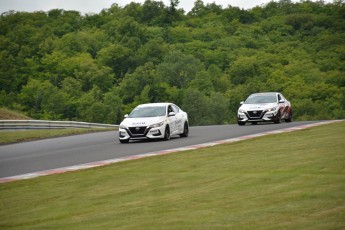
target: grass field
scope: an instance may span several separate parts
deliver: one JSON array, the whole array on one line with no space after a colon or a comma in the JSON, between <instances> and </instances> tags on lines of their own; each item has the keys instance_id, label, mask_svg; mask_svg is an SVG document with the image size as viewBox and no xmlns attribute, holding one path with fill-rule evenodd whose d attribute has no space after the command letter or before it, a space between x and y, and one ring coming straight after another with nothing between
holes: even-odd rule
<instances>
[{"instance_id":1,"label":"grass field","mask_svg":"<svg viewBox=\"0 0 345 230\"><path fill-rule=\"evenodd\" d=\"M19 112L14 111L4 108L0 108L0 120L27 120L31 119L31 118Z\"/></svg>"},{"instance_id":2,"label":"grass field","mask_svg":"<svg viewBox=\"0 0 345 230\"><path fill-rule=\"evenodd\" d=\"M0 229L312 229L345 229L345 121L299 131L262 137L230 144L119 163L99 168L8 183L0 185Z\"/></svg>"}]
</instances>

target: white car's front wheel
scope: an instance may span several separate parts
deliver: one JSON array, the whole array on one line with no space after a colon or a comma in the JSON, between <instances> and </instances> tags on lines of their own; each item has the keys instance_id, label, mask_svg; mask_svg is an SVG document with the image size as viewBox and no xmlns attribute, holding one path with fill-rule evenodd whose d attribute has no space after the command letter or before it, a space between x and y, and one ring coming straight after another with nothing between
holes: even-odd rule
<instances>
[{"instance_id":1,"label":"white car's front wheel","mask_svg":"<svg viewBox=\"0 0 345 230\"><path fill-rule=\"evenodd\" d=\"M285 122L292 122L292 112L290 112L289 115L289 116L286 120L285 118Z\"/></svg>"},{"instance_id":2,"label":"white car's front wheel","mask_svg":"<svg viewBox=\"0 0 345 230\"><path fill-rule=\"evenodd\" d=\"M245 122L239 121L238 122L239 127L240 126L244 126L245 124Z\"/></svg>"},{"instance_id":3,"label":"white car's front wheel","mask_svg":"<svg viewBox=\"0 0 345 230\"><path fill-rule=\"evenodd\" d=\"M180 134L180 137L188 137L189 133L189 126L187 122L185 122L184 126L184 130L182 134Z\"/></svg>"},{"instance_id":4,"label":"white car's front wheel","mask_svg":"<svg viewBox=\"0 0 345 230\"><path fill-rule=\"evenodd\" d=\"M278 112L274 120L274 123L277 124L281 123L281 114L278 110Z\"/></svg>"},{"instance_id":5,"label":"white car's front wheel","mask_svg":"<svg viewBox=\"0 0 345 230\"><path fill-rule=\"evenodd\" d=\"M171 135L169 126L167 125L165 129L164 140L170 140Z\"/></svg>"},{"instance_id":6,"label":"white car's front wheel","mask_svg":"<svg viewBox=\"0 0 345 230\"><path fill-rule=\"evenodd\" d=\"M124 139L126 140L122 139L119 139L120 143L129 143L129 139Z\"/></svg>"}]
</instances>

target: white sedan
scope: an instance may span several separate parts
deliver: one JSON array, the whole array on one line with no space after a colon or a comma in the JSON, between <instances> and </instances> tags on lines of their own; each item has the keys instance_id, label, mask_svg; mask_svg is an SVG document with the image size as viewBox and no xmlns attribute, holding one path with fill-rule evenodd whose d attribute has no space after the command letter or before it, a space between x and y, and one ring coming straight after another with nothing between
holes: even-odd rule
<instances>
[{"instance_id":1,"label":"white sedan","mask_svg":"<svg viewBox=\"0 0 345 230\"><path fill-rule=\"evenodd\" d=\"M180 137L187 137L189 133L189 129L188 116L186 112L185 112L176 105L172 103L152 103L148 104L143 104L136 107L133 110L130 114L126 114L124 119L121 123L119 127L119 141L122 143L127 143L131 140L150 139L162 139L169 140L171 136L176 135L180 135Z\"/></svg>"},{"instance_id":2,"label":"white sedan","mask_svg":"<svg viewBox=\"0 0 345 230\"><path fill-rule=\"evenodd\" d=\"M291 104L281 93L277 92L267 92L265 93L258 93L252 94L243 102L241 102L241 106L238 110L238 117L237 115L239 125L245 125L246 122L250 122L255 125L258 122L269 122L280 123L282 119L288 122L292 122L292 108Z\"/></svg>"}]
</instances>

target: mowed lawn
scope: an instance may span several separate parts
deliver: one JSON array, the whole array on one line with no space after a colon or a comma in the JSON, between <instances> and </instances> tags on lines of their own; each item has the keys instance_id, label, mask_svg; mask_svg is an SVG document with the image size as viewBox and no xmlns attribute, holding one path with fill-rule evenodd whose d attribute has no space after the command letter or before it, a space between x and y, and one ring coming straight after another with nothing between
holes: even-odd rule
<instances>
[{"instance_id":1,"label":"mowed lawn","mask_svg":"<svg viewBox=\"0 0 345 230\"><path fill-rule=\"evenodd\" d=\"M311 229L345 229L345 121L294 132L267 136L225 145L124 162L88 170L8 183L0 185L0 229Z\"/></svg>"}]
</instances>

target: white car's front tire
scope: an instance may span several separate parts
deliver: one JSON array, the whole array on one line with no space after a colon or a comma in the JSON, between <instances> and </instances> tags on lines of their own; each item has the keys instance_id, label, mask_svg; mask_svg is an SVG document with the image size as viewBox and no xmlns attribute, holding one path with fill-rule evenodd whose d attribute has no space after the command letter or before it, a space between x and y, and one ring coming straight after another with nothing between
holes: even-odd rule
<instances>
[{"instance_id":1,"label":"white car's front tire","mask_svg":"<svg viewBox=\"0 0 345 230\"><path fill-rule=\"evenodd\" d=\"M244 126L246 122L238 121L238 125L240 126Z\"/></svg>"},{"instance_id":2,"label":"white car's front tire","mask_svg":"<svg viewBox=\"0 0 345 230\"><path fill-rule=\"evenodd\" d=\"M189 126L187 122L185 122L184 126L184 130L182 134L180 134L180 137L188 137L189 133Z\"/></svg>"},{"instance_id":3,"label":"white car's front tire","mask_svg":"<svg viewBox=\"0 0 345 230\"><path fill-rule=\"evenodd\" d=\"M171 136L170 129L171 128L167 125L165 129L164 136L164 140L170 140Z\"/></svg>"},{"instance_id":4,"label":"white car's front tire","mask_svg":"<svg viewBox=\"0 0 345 230\"><path fill-rule=\"evenodd\" d=\"M119 139L120 143L129 143L129 139Z\"/></svg>"}]
</instances>

